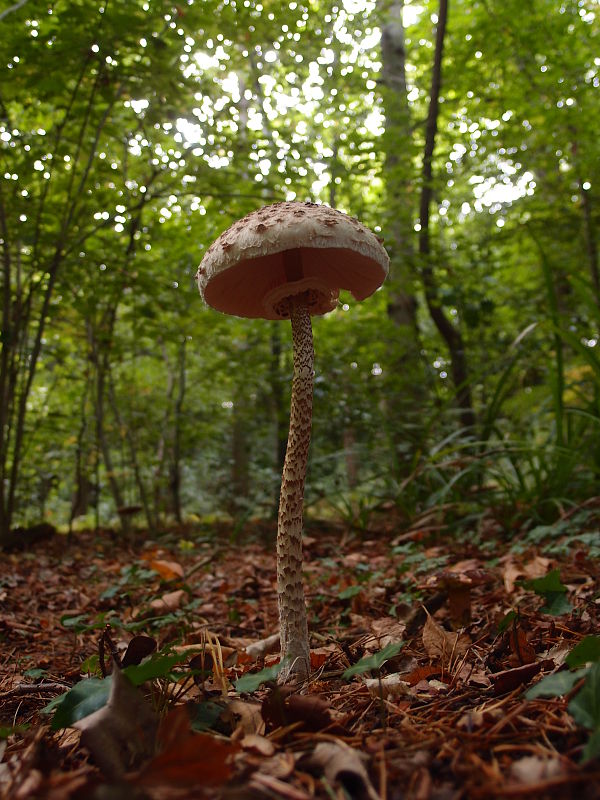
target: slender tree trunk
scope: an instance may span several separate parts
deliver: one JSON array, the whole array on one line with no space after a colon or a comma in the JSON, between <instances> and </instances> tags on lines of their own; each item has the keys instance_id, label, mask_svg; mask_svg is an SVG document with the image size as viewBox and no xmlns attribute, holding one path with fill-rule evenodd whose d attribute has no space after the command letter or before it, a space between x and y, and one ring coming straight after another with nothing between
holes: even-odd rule
<instances>
[{"instance_id":1,"label":"slender tree trunk","mask_svg":"<svg viewBox=\"0 0 600 800\"><path fill-rule=\"evenodd\" d=\"M591 189L584 189L580 180L580 190L584 220L584 227L587 257L591 278L595 293L596 304L600 307L600 273L596 233L593 218L593 213Z\"/></svg>"},{"instance_id":2,"label":"slender tree trunk","mask_svg":"<svg viewBox=\"0 0 600 800\"><path fill-rule=\"evenodd\" d=\"M90 360L95 368L95 423L96 447L103 460L107 479L116 509L122 508L125 504L120 484L117 479L112 458L111 449L106 436L105 425L105 413L106 379L108 370L109 346L116 317L116 309L114 305L108 312L103 329L102 342L97 335L91 322L86 321ZM126 533L129 529L129 524L127 518L121 516L121 526Z\"/></svg>"},{"instance_id":3,"label":"slender tree trunk","mask_svg":"<svg viewBox=\"0 0 600 800\"><path fill-rule=\"evenodd\" d=\"M72 535L73 522L79 516L86 513L89 503L91 483L88 477L88 471L86 465L86 453L85 442L88 426L87 408L90 379L88 363L85 378L85 390L81 394L80 421L77 440L75 459L75 490L72 497L71 508L69 519L69 536Z\"/></svg>"},{"instance_id":4,"label":"slender tree trunk","mask_svg":"<svg viewBox=\"0 0 600 800\"><path fill-rule=\"evenodd\" d=\"M106 372L106 358L105 354L97 365L96 380L96 435L98 447L103 459L106 475L116 509L122 508L125 504L119 481L117 478L112 458L111 448L106 437L104 407ZM129 523L126 517L121 517L121 525L126 533L129 529Z\"/></svg>"},{"instance_id":5,"label":"slender tree trunk","mask_svg":"<svg viewBox=\"0 0 600 800\"><path fill-rule=\"evenodd\" d=\"M107 372L108 394L109 400L114 417L120 431L124 431L126 441L128 446L130 462L134 475L137 488L146 519L147 527L153 532L156 528L158 516L152 514L147 491L142 477L137 454L137 447L130 428L124 421L121 415L118 405L112 372L109 362L106 364Z\"/></svg>"},{"instance_id":6,"label":"slender tree trunk","mask_svg":"<svg viewBox=\"0 0 600 800\"><path fill-rule=\"evenodd\" d=\"M391 372L398 377L398 387L388 410L388 417L391 421L392 439L396 455L410 446L408 458L397 459L400 474L407 474L412 468L412 454L418 450L418 435L411 444L407 439L411 421L416 420L413 430L421 430L417 415L422 415L427 393L427 374L421 352L417 319L417 303L416 298L417 274L414 223L417 214L414 172L415 151L410 110L407 93L405 40L403 22L404 0L379 0L382 69L381 88L385 114L385 129L383 137L385 156L384 172L386 192L386 203L383 229L385 242L391 258L387 314L397 328Z\"/></svg>"},{"instance_id":7,"label":"slender tree trunk","mask_svg":"<svg viewBox=\"0 0 600 800\"><path fill-rule=\"evenodd\" d=\"M459 328L447 317L439 300L437 286L431 259L430 234L430 209L433 193L433 156L437 131L439 108L439 101L442 79L442 61L449 0L440 0L428 114L426 124L422 174L422 185L420 203L419 253L421 257L423 281L427 306L432 319L449 350L451 358L451 370L456 391L461 424L471 431L476 423L473 409L469 383L469 375L463 339Z\"/></svg>"},{"instance_id":8,"label":"slender tree trunk","mask_svg":"<svg viewBox=\"0 0 600 800\"><path fill-rule=\"evenodd\" d=\"M180 525L183 521L181 502L181 434L183 414L182 413L186 387L186 339L183 337L178 356L179 376L177 397L174 410L174 421L172 459L170 466L169 487L172 500L172 509L176 520Z\"/></svg>"},{"instance_id":9,"label":"slender tree trunk","mask_svg":"<svg viewBox=\"0 0 600 800\"><path fill-rule=\"evenodd\" d=\"M231 490L230 503L232 514L236 515L246 510L246 503L248 499L250 482L249 478L248 445L246 433L246 411L245 392L237 387L233 398L231 452Z\"/></svg>"}]
</instances>

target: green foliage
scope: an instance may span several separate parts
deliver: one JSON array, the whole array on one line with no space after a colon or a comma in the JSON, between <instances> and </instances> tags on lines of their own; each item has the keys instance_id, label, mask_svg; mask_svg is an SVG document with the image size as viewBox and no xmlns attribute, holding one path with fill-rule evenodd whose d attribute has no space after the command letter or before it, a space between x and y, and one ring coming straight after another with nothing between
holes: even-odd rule
<instances>
[{"instance_id":1,"label":"green foliage","mask_svg":"<svg viewBox=\"0 0 600 800\"><path fill-rule=\"evenodd\" d=\"M526 699L532 700L541 697L552 697L561 696L571 691L571 690L579 680L587 674L588 669L582 669L572 672L566 671L554 673L545 677L525 692Z\"/></svg>"},{"instance_id":2,"label":"green foliage","mask_svg":"<svg viewBox=\"0 0 600 800\"><path fill-rule=\"evenodd\" d=\"M266 667L255 673L248 673L244 675L235 682L235 688L238 693L251 693L255 691L264 683L268 683L274 681L277 677L284 665L282 661L270 667Z\"/></svg>"},{"instance_id":3,"label":"green foliage","mask_svg":"<svg viewBox=\"0 0 600 800\"><path fill-rule=\"evenodd\" d=\"M49 714L53 713L51 729L56 730L71 726L76 722L102 708L106 705L110 692L111 676L104 679L92 678L82 680L66 693L54 699L43 708L43 713Z\"/></svg>"},{"instance_id":4,"label":"green foliage","mask_svg":"<svg viewBox=\"0 0 600 800\"><path fill-rule=\"evenodd\" d=\"M566 598L567 587L561 582L559 571L555 569L550 572L545 576L539 578L524 582L525 587L532 590L537 594L545 599L546 604L541 610L544 614L559 615L570 613L572 607Z\"/></svg>"},{"instance_id":5,"label":"green foliage","mask_svg":"<svg viewBox=\"0 0 600 800\"><path fill-rule=\"evenodd\" d=\"M585 679L582 686L568 704L568 710L577 724L590 731L590 736L583 750L582 757L584 761L597 757L600 753L600 638L593 636L586 636L568 655L566 661L571 670L559 672L546 676L525 693L527 699L531 700L541 697L552 697L561 696L571 691L576 684L583 678ZM592 666L581 666L590 662Z\"/></svg>"},{"instance_id":6,"label":"green foliage","mask_svg":"<svg viewBox=\"0 0 600 800\"><path fill-rule=\"evenodd\" d=\"M594 636L586 636L579 643L569 654L566 659L566 663L570 669L575 669L590 662L600 662L600 637Z\"/></svg>"},{"instance_id":7,"label":"green foliage","mask_svg":"<svg viewBox=\"0 0 600 800\"><path fill-rule=\"evenodd\" d=\"M363 674L366 672L374 671L378 672L387 661L397 655L402 648L403 642L387 644L383 649L372 655L363 657L355 664L345 670L342 677L347 680L353 676Z\"/></svg>"},{"instance_id":8,"label":"green foliage","mask_svg":"<svg viewBox=\"0 0 600 800\"><path fill-rule=\"evenodd\" d=\"M600 326L597 243L600 156L596 10L587 2L475 4L462 0L452 3L446 37L438 131L432 160L431 257L439 306L463 338L477 423L475 431L460 427L451 360L424 302L423 266L418 256L419 198L436 4L404 4L407 93L387 74L378 34L390 21L386 4L344 5L270 2L268 8L210 0L174 7L159 3L83 0L76 4L29 1L3 15L0 42L0 256L3 265L0 381L0 517L23 525L46 518L65 528L128 524L116 509L140 506L135 524L158 532L166 519L236 518L242 536L245 519L274 515L289 406L290 342L289 325L226 317L202 307L194 282L196 266L215 237L244 213L276 199L312 199L337 205L383 234L392 259L392 275L382 291L360 304L343 292L339 310L314 322L316 355L314 422L306 508L367 531L391 501L406 518L441 503L475 525L488 505L547 524L594 492L600 471ZM402 291L416 310L411 324L398 324L394 314Z\"/></svg>"}]
</instances>

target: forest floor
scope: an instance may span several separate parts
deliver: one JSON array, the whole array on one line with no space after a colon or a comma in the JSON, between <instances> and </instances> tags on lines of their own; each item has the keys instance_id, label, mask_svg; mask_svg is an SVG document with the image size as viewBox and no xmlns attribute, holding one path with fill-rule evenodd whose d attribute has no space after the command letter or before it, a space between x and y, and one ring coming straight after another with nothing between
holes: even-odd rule
<instances>
[{"instance_id":1,"label":"forest floor","mask_svg":"<svg viewBox=\"0 0 600 800\"><path fill-rule=\"evenodd\" d=\"M459 537L434 514L403 529L386 518L362 535L339 526L309 523L304 546L313 676L302 692L275 684L278 657L274 533L270 526L251 527L233 544L228 531L181 528L150 539L139 531L134 543L110 532L83 532L38 543L27 551L3 555L0 573L0 797L15 798L158 800L162 798L353 798L375 800L475 798L600 798L600 762L592 756L600 750L599 608L600 604L600 502L587 507L584 525L527 526L508 535L492 520ZM525 697L545 675L551 696ZM102 681L102 664L109 673L112 650L130 680L114 665L112 678ZM82 694L70 694L49 713L44 707L75 685Z\"/></svg>"}]
</instances>

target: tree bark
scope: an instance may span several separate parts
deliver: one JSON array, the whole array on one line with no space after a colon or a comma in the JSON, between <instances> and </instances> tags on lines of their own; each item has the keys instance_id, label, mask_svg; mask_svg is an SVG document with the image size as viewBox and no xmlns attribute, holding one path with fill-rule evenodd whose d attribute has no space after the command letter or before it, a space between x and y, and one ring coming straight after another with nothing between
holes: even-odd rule
<instances>
[{"instance_id":1,"label":"tree bark","mask_svg":"<svg viewBox=\"0 0 600 800\"><path fill-rule=\"evenodd\" d=\"M414 220L417 214L414 167L416 153L413 142L411 115L407 93L405 37L403 23L404 0L379 0L382 69L381 90L385 114L385 128L383 139L385 158L384 172L386 192L386 201L383 230L385 242L391 258L387 314L396 327L395 349L391 372L401 378L401 386L389 408L396 452L407 447L406 433L411 417L421 413L426 399L427 374L422 356L417 319L418 304L415 296L417 285L417 257L415 243ZM411 457L398 465L402 474L411 470ZM419 448L416 440L411 447L412 453Z\"/></svg>"},{"instance_id":2,"label":"tree bark","mask_svg":"<svg viewBox=\"0 0 600 800\"><path fill-rule=\"evenodd\" d=\"M174 409L172 458L169 470L169 488L171 495L172 510L176 520L180 525L183 521L181 502L181 443L182 413L186 387L186 340L184 336L178 354L179 378L178 391Z\"/></svg>"},{"instance_id":3,"label":"tree bark","mask_svg":"<svg viewBox=\"0 0 600 800\"><path fill-rule=\"evenodd\" d=\"M439 100L442 81L442 61L448 9L448 0L440 0L428 114L426 124L422 172L422 184L420 202L419 254L421 258L423 281L427 306L432 319L449 350L451 358L451 369L454 385L456 389L461 425L471 431L476 423L473 409L469 383L469 375L463 338L459 328L447 317L439 300L437 286L431 260L430 235L430 207L433 194L433 156L437 131L439 110Z\"/></svg>"}]
</instances>

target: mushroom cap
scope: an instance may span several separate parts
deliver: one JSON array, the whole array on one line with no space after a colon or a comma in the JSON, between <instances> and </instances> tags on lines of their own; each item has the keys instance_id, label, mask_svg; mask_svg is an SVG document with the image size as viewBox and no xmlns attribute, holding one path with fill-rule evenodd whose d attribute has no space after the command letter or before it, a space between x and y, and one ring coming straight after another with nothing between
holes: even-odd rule
<instances>
[{"instance_id":1,"label":"mushroom cap","mask_svg":"<svg viewBox=\"0 0 600 800\"><path fill-rule=\"evenodd\" d=\"M379 238L357 220L335 209L312 203L284 202L264 207L249 214L235 223L214 242L205 254L196 275L200 292L205 302L217 310L242 317L280 319L289 317L287 298L303 292L307 292L310 314L323 314L335 309L340 289L349 290L358 301L368 297L382 284L388 274L389 258Z\"/></svg>"}]
</instances>

